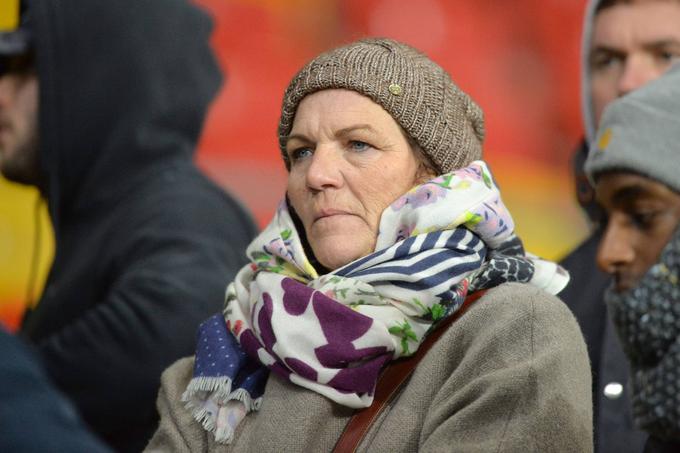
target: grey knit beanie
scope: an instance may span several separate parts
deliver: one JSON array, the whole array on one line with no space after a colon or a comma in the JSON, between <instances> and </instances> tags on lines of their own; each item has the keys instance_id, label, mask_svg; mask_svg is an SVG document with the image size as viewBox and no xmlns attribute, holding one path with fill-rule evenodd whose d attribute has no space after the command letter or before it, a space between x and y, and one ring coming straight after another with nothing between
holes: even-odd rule
<instances>
[{"instance_id":1,"label":"grey knit beanie","mask_svg":"<svg viewBox=\"0 0 680 453\"><path fill-rule=\"evenodd\" d=\"M680 193L680 65L675 65L663 76L624 96L610 104L605 110L594 142L591 147L585 166L586 173L594 184L598 174L609 171L630 171L657 181Z\"/></svg>"},{"instance_id":2,"label":"grey knit beanie","mask_svg":"<svg viewBox=\"0 0 680 453\"><path fill-rule=\"evenodd\" d=\"M304 66L292 80L285 92L278 131L280 147L286 167L291 169L285 148L299 103L305 96L321 90L339 88L351 90L368 97L384 108L429 157L442 174L465 166L472 161L481 158L484 135L483 112L477 104L454 84L447 72L422 53L407 45L393 40L372 38L358 41L322 54Z\"/></svg>"}]
</instances>

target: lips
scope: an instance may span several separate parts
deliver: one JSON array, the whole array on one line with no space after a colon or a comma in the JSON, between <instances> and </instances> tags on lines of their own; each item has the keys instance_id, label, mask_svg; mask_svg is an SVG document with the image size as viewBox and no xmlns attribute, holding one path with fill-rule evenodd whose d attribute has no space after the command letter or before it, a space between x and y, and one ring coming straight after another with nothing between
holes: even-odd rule
<instances>
[{"instance_id":1,"label":"lips","mask_svg":"<svg viewBox=\"0 0 680 453\"><path fill-rule=\"evenodd\" d=\"M316 212L314 216L314 222L327 218L338 216L347 215L353 215L351 212L339 209L329 208L324 208L326 209L321 209Z\"/></svg>"},{"instance_id":2,"label":"lips","mask_svg":"<svg viewBox=\"0 0 680 453\"><path fill-rule=\"evenodd\" d=\"M344 209L328 208L324 208L313 212L312 223L314 225L320 222L324 223L325 220L330 220L335 218L339 218L349 216L357 216L353 212Z\"/></svg>"},{"instance_id":3,"label":"lips","mask_svg":"<svg viewBox=\"0 0 680 453\"><path fill-rule=\"evenodd\" d=\"M631 276L631 275L619 273L613 274L614 282L614 287L617 292L625 292L635 287L637 279Z\"/></svg>"}]
</instances>

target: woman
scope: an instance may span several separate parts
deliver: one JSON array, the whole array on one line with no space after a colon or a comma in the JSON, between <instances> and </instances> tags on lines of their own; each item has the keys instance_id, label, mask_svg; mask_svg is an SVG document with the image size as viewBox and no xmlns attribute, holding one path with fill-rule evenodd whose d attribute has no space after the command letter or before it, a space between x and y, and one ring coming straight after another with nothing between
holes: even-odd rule
<instances>
[{"instance_id":1,"label":"woman","mask_svg":"<svg viewBox=\"0 0 680 453\"><path fill-rule=\"evenodd\" d=\"M280 148L289 173L286 196L270 226L248 247L251 262L228 288L224 313L208 320L201 329L196 357L178 362L165 373L158 402L163 421L148 448L152 450L197 451L331 451L355 411L371 406L381 370L416 351L440 322L456 314L468 294L486 290L425 354L404 386L369 427L358 449L370 451L454 450L459 451L588 451L592 449L590 377L585 347L573 317L560 301L544 291L558 292L568 279L555 264L526 257L488 169L480 159L484 130L481 110L438 65L408 46L388 39L369 39L333 50L312 60L294 77L285 94L279 128Z\"/></svg>"}]
</instances>

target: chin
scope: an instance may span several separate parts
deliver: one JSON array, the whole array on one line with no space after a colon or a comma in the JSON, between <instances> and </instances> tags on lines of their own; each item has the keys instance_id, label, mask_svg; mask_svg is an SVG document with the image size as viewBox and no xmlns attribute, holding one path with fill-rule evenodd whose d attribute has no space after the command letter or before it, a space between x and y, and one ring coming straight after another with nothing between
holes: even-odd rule
<instances>
[{"instance_id":1,"label":"chin","mask_svg":"<svg viewBox=\"0 0 680 453\"><path fill-rule=\"evenodd\" d=\"M365 249L344 247L340 244L350 244L350 238L344 240L334 239L331 244L319 244L319 247L312 246L316 258L323 266L332 271L360 258L369 254L372 250L365 251Z\"/></svg>"},{"instance_id":2,"label":"chin","mask_svg":"<svg viewBox=\"0 0 680 453\"><path fill-rule=\"evenodd\" d=\"M351 262L361 257L359 256L345 256L345 254L341 254L329 255L322 254L321 257L317 257L317 261L325 267L331 271L338 269Z\"/></svg>"}]
</instances>

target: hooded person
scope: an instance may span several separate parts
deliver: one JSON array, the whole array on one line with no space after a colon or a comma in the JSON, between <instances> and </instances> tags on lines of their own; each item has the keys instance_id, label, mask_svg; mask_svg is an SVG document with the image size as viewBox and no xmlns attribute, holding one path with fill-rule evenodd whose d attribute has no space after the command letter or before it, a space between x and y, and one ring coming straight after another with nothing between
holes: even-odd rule
<instances>
[{"instance_id":1,"label":"hooded person","mask_svg":"<svg viewBox=\"0 0 680 453\"><path fill-rule=\"evenodd\" d=\"M630 361L632 407L636 426L652 435L647 447L665 445L666 451L678 451L680 444L680 285L680 157L680 65L676 65L666 75L623 97L606 108L585 168L596 189L596 199L608 216L597 257L599 267L612 277L612 285L605 291L605 300L625 352Z\"/></svg>"},{"instance_id":2,"label":"hooded person","mask_svg":"<svg viewBox=\"0 0 680 453\"><path fill-rule=\"evenodd\" d=\"M147 451L359 451L592 451L590 372L585 346L576 322L566 306L554 296L569 279L559 266L526 254L486 162L481 160L484 125L482 110L434 61L410 46L390 39L368 38L325 52L306 64L292 80L284 94L278 132L281 155L288 171L286 194L272 222L248 247L249 262L228 287L223 312L206 320L199 332L195 356L178 361L164 373L158 400L161 423Z\"/></svg>"},{"instance_id":3,"label":"hooded person","mask_svg":"<svg viewBox=\"0 0 680 453\"><path fill-rule=\"evenodd\" d=\"M212 23L206 14L183 0L58 1L42 0L25 2L21 26L30 40L25 48L3 54L0 81L0 169L8 179L37 186L47 203L55 237L55 254L41 299L26 315L19 334L36 346L51 379L74 403L88 425L117 451L140 451L157 425L154 401L162 369L192 351L196 326L223 300L224 282L243 265L245 247L257 231L251 217L237 201L207 179L192 161L208 106L220 87L221 74L209 44Z\"/></svg>"},{"instance_id":4,"label":"hooded person","mask_svg":"<svg viewBox=\"0 0 680 453\"><path fill-rule=\"evenodd\" d=\"M585 12L582 45L581 84L581 104L586 138L574 154L573 165L577 198L590 220L592 230L586 240L560 262L570 273L571 281L560 295L577 317L587 344L593 372L593 391L595 430L595 447L598 452L640 451L647 435L634 427L629 396L628 363L608 316L603 298L604 292L610 282L608 276L595 267L596 251L601 238L602 213L594 199L594 191L584 171L584 164L602 112L610 102L660 76L680 57L680 3L676 0L598 0L588 2Z\"/></svg>"}]
</instances>

